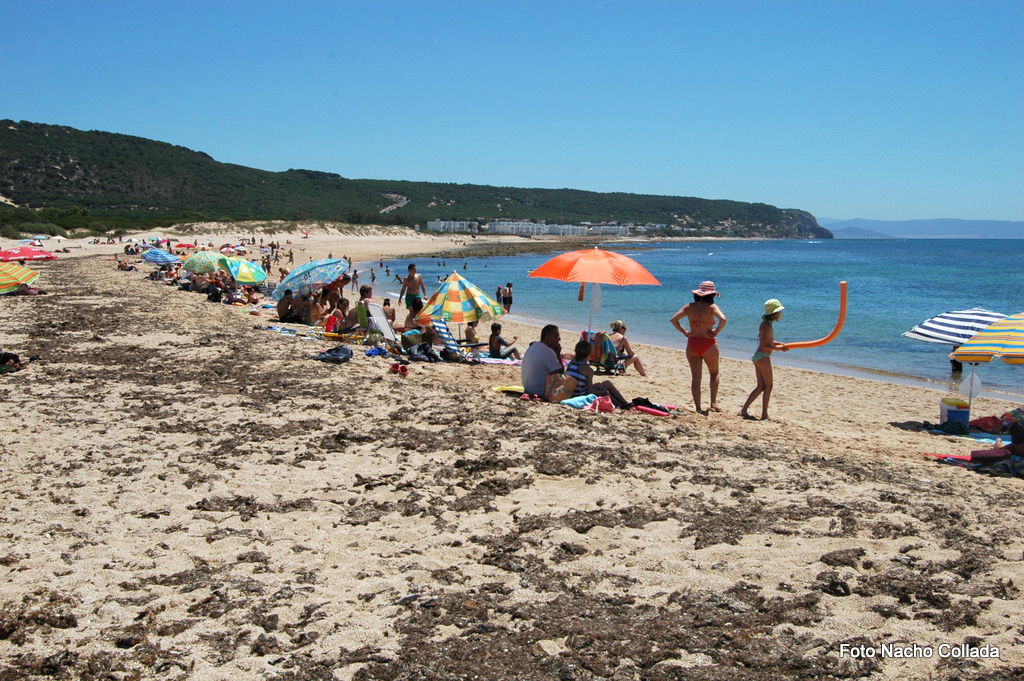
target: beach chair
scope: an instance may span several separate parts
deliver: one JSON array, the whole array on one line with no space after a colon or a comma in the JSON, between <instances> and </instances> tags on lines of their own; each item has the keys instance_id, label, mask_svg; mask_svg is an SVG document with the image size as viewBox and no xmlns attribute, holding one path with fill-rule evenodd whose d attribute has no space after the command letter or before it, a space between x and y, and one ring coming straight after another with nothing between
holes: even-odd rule
<instances>
[{"instance_id":1,"label":"beach chair","mask_svg":"<svg viewBox=\"0 0 1024 681\"><path fill-rule=\"evenodd\" d=\"M361 344L375 344L380 335L380 331L370 323L369 312L367 308L359 303L355 309L357 317L357 325L347 328L339 332L336 328L325 334L327 338L340 341Z\"/></svg>"},{"instance_id":2,"label":"beach chair","mask_svg":"<svg viewBox=\"0 0 1024 681\"><path fill-rule=\"evenodd\" d=\"M367 311L369 315L368 323L370 327L380 334L386 344L400 352L402 347L395 331L390 322L385 315L383 309L379 304L371 302L367 304Z\"/></svg>"},{"instance_id":3,"label":"beach chair","mask_svg":"<svg viewBox=\"0 0 1024 681\"><path fill-rule=\"evenodd\" d=\"M441 340L445 348L458 356L465 357L471 353L473 349L487 345L487 343L468 344L464 343L461 344L457 341L444 320L436 319L431 321L435 335Z\"/></svg>"},{"instance_id":4,"label":"beach chair","mask_svg":"<svg viewBox=\"0 0 1024 681\"><path fill-rule=\"evenodd\" d=\"M595 332L591 331L581 331L581 340L585 340L591 343L591 351L588 362L596 373L615 375L623 373L625 369L624 365L618 355L613 342L609 338L608 334L602 331Z\"/></svg>"}]
</instances>

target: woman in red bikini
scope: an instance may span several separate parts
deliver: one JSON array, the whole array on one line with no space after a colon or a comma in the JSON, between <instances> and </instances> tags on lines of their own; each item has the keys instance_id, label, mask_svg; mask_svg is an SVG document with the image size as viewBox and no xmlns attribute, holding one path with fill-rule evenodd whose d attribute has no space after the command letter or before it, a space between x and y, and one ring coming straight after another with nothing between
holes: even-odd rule
<instances>
[{"instance_id":1,"label":"woman in red bikini","mask_svg":"<svg viewBox=\"0 0 1024 681\"><path fill-rule=\"evenodd\" d=\"M717 404L717 396L719 384L719 351L716 344L716 337L726 325L726 317L714 301L718 294L713 281L704 281L693 293L694 301L685 305L670 320L679 332L687 337L686 355L691 371L691 390L696 409L699 413L704 413L701 407L702 362L707 365L710 381L710 411L722 411ZM688 319L690 328L689 332L679 323L682 318ZM716 318L719 323L715 326Z\"/></svg>"}]
</instances>

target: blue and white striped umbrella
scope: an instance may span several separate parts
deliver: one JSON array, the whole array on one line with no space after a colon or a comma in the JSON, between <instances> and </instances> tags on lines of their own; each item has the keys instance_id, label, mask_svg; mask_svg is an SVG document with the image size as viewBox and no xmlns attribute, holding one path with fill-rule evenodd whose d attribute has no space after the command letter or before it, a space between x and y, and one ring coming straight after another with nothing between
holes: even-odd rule
<instances>
[{"instance_id":1,"label":"blue and white striped umbrella","mask_svg":"<svg viewBox=\"0 0 1024 681\"><path fill-rule=\"evenodd\" d=\"M927 342L951 345L961 345L973 337L980 331L997 321L1004 319L1006 315L981 308L972 308L967 310L952 311L943 313L925 321L902 334L905 337Z\"/></svg>"},{"instance_id":2,"label":"blue and white striped umbrella","mask_svg":"<svg viewBox=\"0 0 1024 681\"><path fill-rule=\"evenodd\" d=\"M152 263L161 265L179 262L180 258L164 250L155 248L149 250L141 256L144 260Z\"/></svg>"}]
</instances>

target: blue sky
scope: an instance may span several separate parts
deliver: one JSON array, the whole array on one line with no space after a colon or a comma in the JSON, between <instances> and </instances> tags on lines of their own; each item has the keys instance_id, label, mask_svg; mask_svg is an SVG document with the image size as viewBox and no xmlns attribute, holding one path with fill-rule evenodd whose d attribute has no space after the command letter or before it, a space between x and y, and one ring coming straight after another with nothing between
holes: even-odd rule
<instances>
[{"instance_id":1,"label":"blue sky","mask_svg":"<svg viewBox=\"0 0 1024 681\"><path fill-rule=\"evenodd\" d=\"M0 47L4 70L0 117L139 135L207 152L217 160L272 170L306 168L337 172L347 177L419 180L730 198L805 209L820 217L898 219L943 217L1024 220L1024 3L1015 1L919 2L850 0L605 2L395 1L277 2L32 2L4 3L5 38Z\"/></svg>"}]
</instances>

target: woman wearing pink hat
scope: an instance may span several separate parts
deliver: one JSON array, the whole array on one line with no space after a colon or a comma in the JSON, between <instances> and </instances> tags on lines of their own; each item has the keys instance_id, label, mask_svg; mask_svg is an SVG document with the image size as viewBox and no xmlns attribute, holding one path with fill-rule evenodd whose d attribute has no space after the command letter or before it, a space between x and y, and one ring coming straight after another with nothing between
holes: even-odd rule
<instances>
[{"instance_id":1,"label":"woman wearing pink hat","mask_svg":"<svg viewBox=\"0 0 1024 681\"><path fill-rule=\"evenodd\" d=\"M716 337L726 325L726 317L714 301L715 297L719 295L713 281L704 281L693 291L694 301L685 305L670 320L680 333L687 337L686 355L691 371L691 390L697 411L702 413L701 399L702 362L707 365L710 381L710 411L722 411L717 404L717 396L719 384L719 352L716 342ZM684 317L689 320L690 331L685 330L679 321ZM718 322L717 328L715 324L716 318Z\"/></svg>"}]
</instances>

